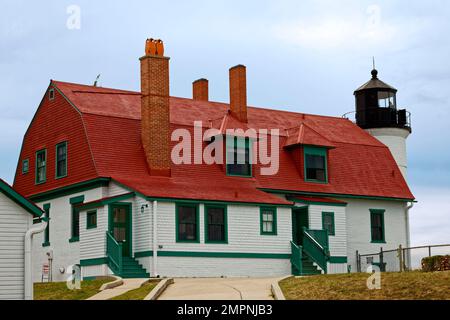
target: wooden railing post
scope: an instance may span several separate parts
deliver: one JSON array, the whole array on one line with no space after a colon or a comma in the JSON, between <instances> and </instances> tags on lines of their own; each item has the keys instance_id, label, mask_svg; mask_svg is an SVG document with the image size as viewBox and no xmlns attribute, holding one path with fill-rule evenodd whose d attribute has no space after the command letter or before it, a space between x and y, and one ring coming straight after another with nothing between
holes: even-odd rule
<instances>
[{"instance_id":1,"label":"wooden railing post","mask_svg":"<svg viewBox=\"0 0 450 320\"><path fill-rule=\"evenodd\" d=\"M403 272L403 260L402 245L400 244L398 249L398 253L399 261L400 272Z\"/></svg>"}]
</instances>

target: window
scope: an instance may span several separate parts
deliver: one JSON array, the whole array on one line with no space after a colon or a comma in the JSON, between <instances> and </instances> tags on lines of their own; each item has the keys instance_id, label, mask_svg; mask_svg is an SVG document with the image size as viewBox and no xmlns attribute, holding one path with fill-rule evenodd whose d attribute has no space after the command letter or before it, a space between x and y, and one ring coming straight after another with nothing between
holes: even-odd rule
<instances>
[{"instance_id":1,"label":"window","mask_svg":"<svg viewBox=\"0 0 450 320\"><path fill-rule=\"evenodd\" d=\"M277 233L277 223L276 208L268 207L262 207L260 210L260 224L261 234L264 235L276 235Z\"/></svg>"},{"instance_id":2,"label":"window","mask_svg":"<svg viewBox=\"0 0 450 320\"><path fill-rule=\"evenodd\" d=\"M384 221L384 214L385 210L374 209L370 209L371 234L371 238L372 242L377 243L383 243L385 242Z\"/></svg>"},{"instance_id":3,"label":"window","mask_svg":"<svg viewBox=\"0 0 450 320\"><path fill-rule=\"evenodd\" d=\"M227 243L227 211L225 206L207 205L205 208L205 242L214 243Z\"/></svg>"},{"instance_id":4,"label":"window","mask_svg":"<svg viewBox=\"0 0 450 320\"><path fill-rule=\"evenodd\" d=\"M23 159L22 166L22 174L24 174L28 173L29 169L29 159L25 159L24 161Z\"/></svg>"},{"instance_id":5,"label":"window","mask_svg":"<svg viewBox=\"0 0 450 320\"><path fill-rule=\"evenodd\" d=\"M47 219L47 226L44 232L44 241L42 245L43 246L49 246L50 244L50 204L44 204L43 208L44 208L45 219L46 217Z\"/></svg>"},{"instance_id":6,"label":"window","mask_svg":"<svg viewBox=\"0 0 450 320\"><path fill-rule=\"evenodd\" d=\"M395 94L391 92L381 91L379 91L378 94L378 103L380 108L395 108Z\"/></svg>"},{"instance_id":7,"label":"window","mask_svg":"<svg viewBox=\"0 0 450 320\"><path fill-rule=\"evenodd\" d=\"M95 210L91 211L88 211L86 214L86 228L89 229L93 229L97 227L97 211Z\"/></svg>"},{"instance_id":8,"label":"window","mask_svg":"<svg viewBox=\"0 0 450 320\"><path fill-rule=\"evenodd\" d=\"M42 149L44 150L37 151L36 154L36 184L44 183L46 180L46 160L47 154L46 149Z\"/></svg>"},{"instance_id":9,"label":"window","mask_svg":"<svg viewBox=\"0 0 450 320\"><path fill-rule=\"evenodd\" d=\"M198 210L198 206L195 204L177 204L176 215L176 242L199 242L199 233Z\"/></svg>"},{"instance_id":10,"label":"window","mask_svg":"<svg viewBox=\"0 0 450 320\"><path fill-rule=\"evenodd\" d=\"M234 176L252 177L251 157L250 150L250 142L249 138L240 138L231 136L227 136L226 141L226 169L227 175Z\"/></svg>"},{"instance_id":11,"label":"window","mask_svg":"<svg viewBox=\"0 0 450 320\"><path fill-rule=\"evenodd\" d=\"M75 242L79 241L79 211L76 205L84 202L84 196L78 196L70 199L70 204L72 205L71 224L71 237L68 242Z\"/></svg>"},{"instance_id":12,"label":"window","mask_svg":"<svg viewBox=\"0 0 450 320\"><path fill-rule=\"evenodd\" d=\"M49 90L49 100L53 100L55 97L55 92L53 88Z\"/></svg>"},{"instance_id":13,"label":"window","mask_svg":"<svg viewBox=\"0 0 450 320\"><path fill-rule=\"evenodd\" d=\"M334 212L322 212L322 222L323 230L327 230L329 235L335 236L335 233Z\"/></svg>"},{"instance_id":14,"label":"window","mask_svg":"<svg viewBox=\"0 0 450 320\"><path fill-rule=\"evenodd\" d=\"M304 157L305 167L305 180L313 182L327 183L328 180L327 175L327 151L325 148L311 147L305 146L304 151L305 159Z\"/></svg>"},{"instance_id":15,"label":"window","mask_svg":"<svg viewBox=\"0 0 450 320\"><path fill-rule=\"evenodd\" d=\"M61 178L67 176L67 142L62 142L56 146L56 178Z\"/></svg>"}]
</instances>

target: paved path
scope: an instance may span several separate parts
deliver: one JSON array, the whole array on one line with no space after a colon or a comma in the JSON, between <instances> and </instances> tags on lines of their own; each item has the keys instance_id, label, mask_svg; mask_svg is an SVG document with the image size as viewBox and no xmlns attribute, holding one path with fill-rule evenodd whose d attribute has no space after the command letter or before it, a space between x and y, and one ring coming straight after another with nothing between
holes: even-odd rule
<instances>
[{"instance_id":1,"label":"paved path","mask_svg":"<svg viewBox=\"0 0 450 320\"><path fill-rule=\"evenodd\" d=\"M146 282L150 279L123 279L123 284L117 287L111 289L107 289L87 299L88 300L107 300L114 297L118 296L131 290L136 289L140 287Z\"/></svg>"},{"instance_id":2,"label":"paved path","mask_svg":"<svg viewBox=\"0 0 450 320\"><path fill-rule=\"evenodd\" d=\"M281 278L175 278L173 284L169 286L159 298L159 300L234 300L272 300L271 287L271 283Z\"/></svg>"}]
</instances>

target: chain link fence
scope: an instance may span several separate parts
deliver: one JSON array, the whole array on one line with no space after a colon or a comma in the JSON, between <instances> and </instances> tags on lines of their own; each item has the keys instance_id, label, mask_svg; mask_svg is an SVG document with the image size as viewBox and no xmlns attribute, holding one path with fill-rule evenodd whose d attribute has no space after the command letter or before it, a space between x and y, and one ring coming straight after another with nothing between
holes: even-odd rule
<instances>
[{"instance_id":1,"label":"chain link fence","mask_svg":"<svg viewBox=\"0 0 450 320\"><path fill-rule=\"evenodd\" d=\"M450 244L444 244L442 245L433 245L404 248L400 245L398 248L390 250L384 250L381 247L379 252L373 253L361 254L358 250L356 252L357 272L365 272L371 265L379 267L381 272L397 272L417 270L422 269L421 262L423 258L439 255L450 255Z\"/></svg>"}]
</instances>

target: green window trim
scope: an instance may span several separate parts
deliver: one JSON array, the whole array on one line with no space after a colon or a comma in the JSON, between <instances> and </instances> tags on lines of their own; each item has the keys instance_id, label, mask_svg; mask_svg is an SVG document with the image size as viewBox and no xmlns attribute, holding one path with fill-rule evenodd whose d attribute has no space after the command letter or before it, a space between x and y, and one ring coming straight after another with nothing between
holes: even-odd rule
<instances>
[{"instance_id":1,"label":"green window trim","mask_svg":"<svg viewBox=\"0 0 450 320\"><path fill-rule=\"evenodd\" d=\"M216 205L208 204L204 206L204 217L205 243L218 244L227 244L228 242L228 221L227 206L225 205ZM209 233L209 224L208 213L208 209L212 209L214 208L218 208L223 209L224 215L223 220L224 218L224 240L216 241L218 240L210 240L208 239Z\"/></svg>"},{"instance_id":2,"label":"green window trim","mask_svg":"<svg viewBox=\"0 0 450 320\"><path fill-rule=\"evenodd\" d=\"M47 150L43 149L36 152L36 157L35 180L35 184L42 184L46 182L47 161ZM40 177L39 172L39 171L42 167L43 171L42 177ZM43 155L44 160L40 162L39 159L43 153L44 157Z\"/></svg>"},{"instance_id":3,"label":"green window trim","mask_svg":"<svg viewBox=\"0 0 450 320\"><path fill-rule=\"evenodd\" d=\"M260 234L263 235L277 235L277 211L276 207L260 207ZM264 231L264 223L267 222L272 222L272 232ZM272 221L266 220L264 220L264 214L268 214L266 213L271 213L272 215Z\"/></svg>"},{"instance_id":4,"label":"green window trim","mask_svg":"<svg viewBox=\"0 0 450 320\"><path fill-rule=\"evenodd\" d=\"M22 174L27 174L29 171L29 159L27 158L28 159L24 159L22 162Z\"/></svg>"},{"instance_id":5,"label":"green window trim","mask_svg":"<svg viewBox=\"0 0 450 320\"><path fill-rule=\"evenodd\" d=\"M225 150L226 160L225 166L226 170L226 174L227 176L238 177L245 177L249 178L253 177L252 156L252 148L250 147L251 143L250 142L250 138L244 138L245 140L244 145L242 142L243 138L241 138L233 136L227 136L226 139L226 146ZM228 156L228 145L229 143L233 143L234 148L235 152L239 149L243 149L248 150L249 158L249 174L240 174L230 173L229 170L229 165L230 165L234 164L234 160L233 163L229 163Z\"/></svg>"},{"instance_id":6,"label":"green window trim","mask_svg":"<svg viewBox=\"0 0 450 320\"><path fill-rule=\"evenodd\" d=\"M304 159L303 157L304 163L304 179L306 182L310 182L326 184L328 183L328 160L327 149L323 147L304 146ZM319 156L323 156L324 157L325 165L324 170L325 168L325 179L324 181L315 179L308 179L307 176L307 155Z\"/></svg>"},{"instance_id":7,"label":"green window trim","mask_svg":"<svg viewBox=\"0 0 450 320\"><path fill-rule=\"evenodd\" d=\"M93 229L97 228L97 210L91 210L86 212L86 229Z\"/></svg>"},{"instance_id":8,"label":"green window trim","mask_svg":"<svg viewBox=\"0 0 450 320\"><path fill-rule=\"evenodd\" d=\"M44 231L44 241L42 245L44 247L45 247L50 245L50 205L49 203L43 205L44 212L44 216L47 220L47 226L45 230Z\"/></svg>"},{"instance_id":9,"label":"green window trim","mask_svg":"<svg viewBox=\"0 0 450 320\"><path fill-rule=\"evenodd\" d=\"M79 241L80 230L79 225L79 214L80 210L74 205L78 204L83 203L85 198L83 194L79 196L75 197L69 199L70 204L72 205L71 214L71 237L69 240L70 243L77 242Z\"/></svg>"},{"instance_id":10,"label":"green window trim","mask_svg":"<svg viewBox=\"0 0 450 320\"><path fill-rule=\"evenodd\" d=\"M386 243L385 238L385 223L384 216L385 210L383 209L369 209L370 213L370 218L371 238L371 243ZM375 234L373 229L375 228L373 224L374 217L378 215L379 217L380 215L381 227L380 225L381 231L381 239L374 239Z\"/></svg>"},{"instance_id":11,"label":"green window trim","mask_svg":"<svg viewBox=\"0 0 450 320\"><path fill-rule=\"evenodd\" d=\"M55 177L56 179L60 179L66 177L67 177L68 171L68 158L67 160L68 153L67 142L65 141L60 143L59 142L56 146L55 159ZM64 166L62 172L58 172L59 170L59 163L60 161L64 161ZM60 155L59 150L64 147L64 159L60 159Z\"/></svg>"},{"instance_id":12,"label":"green window trim","mask_svg":"<svg viewBox=\"0 0 450 320\"><path fill-rule=\"evenodd\" d=\"M327 230L329 236L335 236L335 221L334 212L322 212L322 228L323 230ZM331 219L331 232L327 227L326 229L325 220L328 217L332 218Z\"/></svg>"},{"instance_id":13,"label":"green window trim","mask_svg":"<svg viewBox=\"0 0 450 320\"><path fill-rule=\"evenodd\" d=\"M176 242L185 243L200 243L200 236L199 229L200 231L199 210L199 204L197 203L176 203L175 217L176 231ZM196 239L194 240L187 240L179 239L179 213L180 207L185 207L194 208L196 217L195 218L196 229L195 231Z\"/></svg>"}]
</instances>

